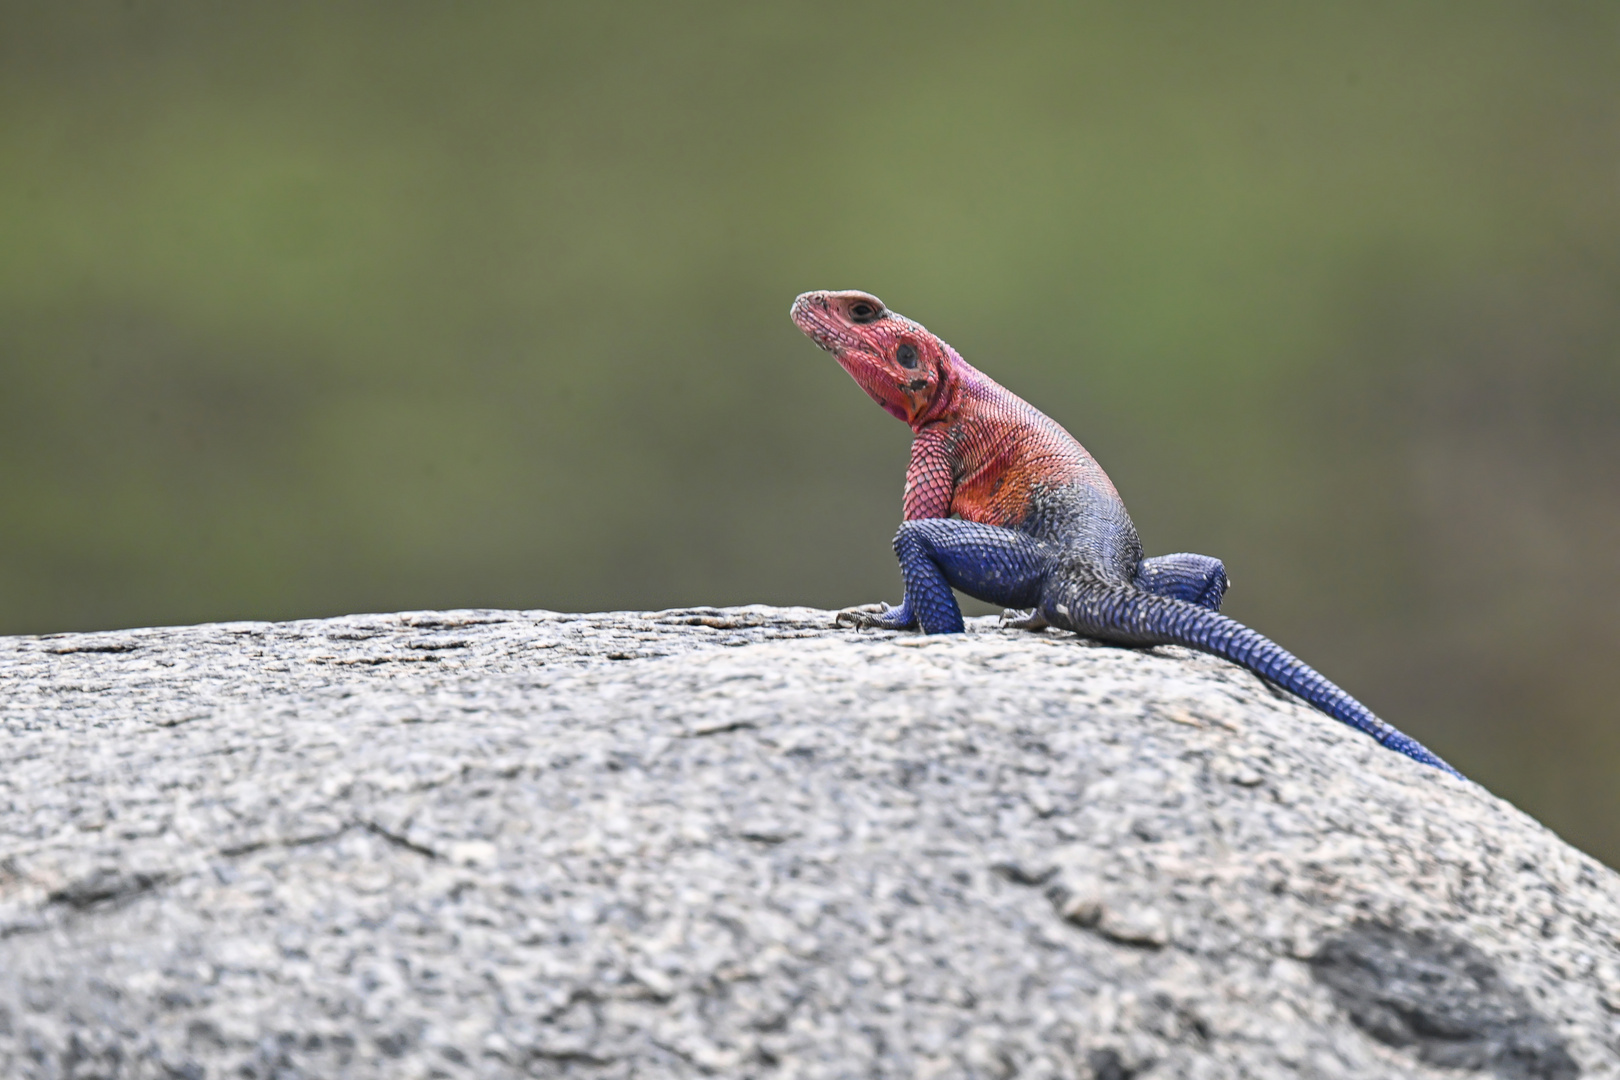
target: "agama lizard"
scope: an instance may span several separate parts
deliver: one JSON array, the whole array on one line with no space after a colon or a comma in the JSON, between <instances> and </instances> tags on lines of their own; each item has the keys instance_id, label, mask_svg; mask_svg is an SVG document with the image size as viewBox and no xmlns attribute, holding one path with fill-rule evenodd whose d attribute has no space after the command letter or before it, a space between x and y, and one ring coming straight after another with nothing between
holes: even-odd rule
<instances>
[{"instance_id":1,"label":"agama lizard","mask_svg":"<svg viewBox=\"0 0 1620 1080\"><path fill-rule=\"evenodd\" d=\"M915 432L905 486L902 523L893 543L905 588L900 606L843 611L838 621L862 627L921 630L928 634L961 632L965 627L953 590L1008 608L1006 624L1020 629L1056 627L1094 639L1133 646L1180 644L1232 660L1392 749L1456 776L1462 775L1423 746L1390 726L1343 690L1264 636L1218 612L1228 583L1221 560L1188 552L1144 559L1141 543L1116 489L1097 462L1064 428L965 362L954 349L917 323L887 309L877 297L858 291L826 291L801 294L791 307L794 324L834 358L876 402Z\"/></svg>"}]
</instances>

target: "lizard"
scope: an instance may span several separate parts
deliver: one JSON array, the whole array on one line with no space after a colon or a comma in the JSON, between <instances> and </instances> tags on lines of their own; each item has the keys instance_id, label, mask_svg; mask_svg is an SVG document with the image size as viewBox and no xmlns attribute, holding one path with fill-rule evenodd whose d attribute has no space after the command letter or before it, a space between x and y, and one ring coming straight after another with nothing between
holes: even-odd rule
<instances>
[{"instance_id":1,"label":"lizard","mask_svg":"<svg viewBox=\"0 0 1620 1080\"><path fill-rule=\"evenodd\" d=\"M953 590L1005 608L1004 626L1037 631L1050 626L1103 642L1128 646L1182 645L1230 660L1410 758L1460 778L1461 774L1414 739L1402 733L1288 651L1219 610L1229 583L1220 559L1186 552L1144 559L1142 543L1121 498L1101 466L1063 427L967 363L956 350L918 323L890 310L870 293L850 290L806 292L795 299L790 316L798 328L837 362L876 403L909 426L914 434L904 488L902 520L893 543L905 588L901 605L849 609L838 614L839 625L941 634L962 632L965 624Z\"/></svg>"}]
</instances>

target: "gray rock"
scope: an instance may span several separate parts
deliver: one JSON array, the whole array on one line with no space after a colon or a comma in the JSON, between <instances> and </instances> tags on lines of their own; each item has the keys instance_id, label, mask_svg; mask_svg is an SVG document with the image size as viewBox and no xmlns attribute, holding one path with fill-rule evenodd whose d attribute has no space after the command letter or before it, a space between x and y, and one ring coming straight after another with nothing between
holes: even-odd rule
<instances>
[{"instance_id":1,"label":"gray rock","mask_svg":"<svg viewBox=\"0 0 1620 1080\"><path fill-rule=\"evenodd\" d=\"M1620 1077L1620 879L1490 793L1393 754L1226 663L1180 649L1105 649L1063 634L1002 631L985 619L951 639L836 630L826 611L751 608L585 616L467 611L0 639L5 766L0 773L0 1077L1099 1077Z\"/></svg>"}]
</instances>

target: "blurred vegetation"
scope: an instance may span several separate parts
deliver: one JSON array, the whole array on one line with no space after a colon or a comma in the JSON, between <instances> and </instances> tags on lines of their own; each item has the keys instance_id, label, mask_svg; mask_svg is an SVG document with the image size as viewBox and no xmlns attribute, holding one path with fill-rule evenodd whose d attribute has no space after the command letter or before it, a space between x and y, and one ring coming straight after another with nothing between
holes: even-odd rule
<instances>
[{"instance_id":1,"label":"blurred vegetation","mask_svg":"<svg viewBox=\"0 0 1620 1080\"><path fill-rule=\"evenodd\" d=\"M1192 549L1225 557L1236 583L1229 610L1304 656L1392 721L1611 864L1620 859L1620 8L1608 3L1122 4L159 4L4 4L0 19L0 633L471 605L581 609L759 602L841 605L899 594L890 551L908 438L787 322L788 301L805 288L866 288L932 328L1075 432L1112 472L1152 553Z\"/></svg>"}]
</instances>

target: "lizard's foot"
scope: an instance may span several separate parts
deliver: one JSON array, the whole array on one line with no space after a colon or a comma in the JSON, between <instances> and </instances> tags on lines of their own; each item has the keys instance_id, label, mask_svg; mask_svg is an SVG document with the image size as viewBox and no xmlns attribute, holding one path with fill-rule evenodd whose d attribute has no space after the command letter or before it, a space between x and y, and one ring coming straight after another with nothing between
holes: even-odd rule
<instances>
[{"instance_id":1,"label":"lizard's foot","mask_svg":"<svg viewBox=\"0 0 1620 1080\"><path fill-rule=\"evenodd\" d=\"M1042 615L1038 607L1027 611L1009 609L1004 611L1001 617L1001 627L1008 629L1036 631L1045 629L1050 625Z\"/></svg>"},{"instance_id":2,"label":"lizard's foot","mask_svg":"<svg viewBox=\"0 0 1620 1080\"><path fill-rule=\"evenodd\" d=\"M878 603L858 606L840 610L835 617L835 626L860 629L871 627L886 605Z\"/></svg>"},{"instance_id":3,"label":"lizard's foot","mask_svg":"<svg viewBox=\"0 0 1620 1080\"><path fill-rule=\"evenodd\" d=\"M842 610L835 616L835 625L860 629L882 629L895 630L908 629L915 626L915 619L904 606L894 607L882 602Z\"/></svg>"}]
</instances>

